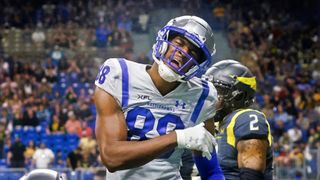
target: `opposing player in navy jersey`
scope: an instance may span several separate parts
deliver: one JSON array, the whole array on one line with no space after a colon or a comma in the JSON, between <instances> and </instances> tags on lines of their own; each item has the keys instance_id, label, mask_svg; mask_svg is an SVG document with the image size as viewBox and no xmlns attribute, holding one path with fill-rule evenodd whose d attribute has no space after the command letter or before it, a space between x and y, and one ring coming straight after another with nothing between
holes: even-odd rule
<instances>
[{"instance_id":1,"label":"opposing player in navy jersey","mask_svg":"<svg viewBox=\"0 0 320 180\"><path fill-rule=\"evenodd\" d=\"M219 122L219 130L217 138L218 145L217 152L220 165L226 179L235 179L253 180L272 179L272 138L269 125L265 116L261 111L248 108L253 103L256 90L256 79L247 67L236 61L232 60L223 60L211 66L205 74L205 78L213 83L217 90L219 100L222 104L214 116L214 120ZM214 165L205 159L200 159L200 163L207 168ZM207 178L211 176L209 171L202 171L202 176Z\"/></svg>"},{"instance_id":2,"label":"opposing player in navy jersey","mask_svg":"<svg viewBox=\"0 0 320 180\"><path fill-rule=\"evenodd\" d=\"M137 63L123 59L112 58L105 61L101 68L95 82L96 87L94 95L94 100L97 108L96 135L102 160L107 169L107 179L115 180L120 179L166 179L181 179L179 171L182 153L185 148L202 152L202 155L210 159L215 139L204 127L204 121L211 120L215 113L215 105L217 101L217 93L212 84L197 77L202 75L212 62L212 57L215 53L215 46L212 29L203 19L195 16L181 16L171 20L159 32L153 48L153 58L156 62L151 66Z\"/></svg>"}]
</instances>

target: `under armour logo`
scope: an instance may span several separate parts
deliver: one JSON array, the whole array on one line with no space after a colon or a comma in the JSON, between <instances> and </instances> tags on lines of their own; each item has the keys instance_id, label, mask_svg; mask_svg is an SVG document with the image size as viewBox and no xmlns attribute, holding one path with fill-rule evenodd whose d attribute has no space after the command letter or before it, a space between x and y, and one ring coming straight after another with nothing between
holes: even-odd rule
<instances>
[{"instance_id":1,"label":"under armour logo","mask_svg":"<svg viewBox=\"0 0 320 180\"><path fill-rule=\"evenodd\" d=\"M193 139L195 138L191 137L190 136L189 141L190 143L195 142L197 145L199 143L199 139L197 138Z\"/></svg>"},{"instance_id":2,"label":"under armour logo","mask_svg":"<svg viewBox=\"0 0 320 180\"><path fill-rule=\"evenodd\" d=\"M181 100L180 102L180 100L176 100L175 108L176 106L178 108L180 106L183 108L181 109L185 109L186 103Z\"/></svg>"}]
</instances>

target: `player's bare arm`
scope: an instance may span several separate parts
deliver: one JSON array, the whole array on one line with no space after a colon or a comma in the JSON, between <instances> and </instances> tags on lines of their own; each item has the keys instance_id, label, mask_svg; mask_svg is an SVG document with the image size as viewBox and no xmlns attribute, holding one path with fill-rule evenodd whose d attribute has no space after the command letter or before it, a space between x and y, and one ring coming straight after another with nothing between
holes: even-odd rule
<instances>
[{"instance_id":1,"label":"player's bare arm","mask_svg":"<svg viewBox=\"0 0 320 180\"><path fill-rule=\"evenodd\" d=\"M111 173L112 172L123 169L137 167L146 163L157 157L160 154L172 149L177 146L176 133L172 133L152 139L144 141L127 141L127 128L124 116L122 111L118 104L112 96L107 93L103 90L97 87L94 94L94 99L96 104L97 110L96 135L99 146L100 153L102 161Z\"/></svg>"},{"instance_id":2,"label":"player's bare arm","mask_svg":"<svg viewBox=\"0 0 320 180\"><path fill-rule=\"evenodd\" d=\"M264 172L266 167L266 160L268 144L268 141L264 139L249 139L247 140L242 140L237 143L238 157L238 165L239 169L243 168L247 168L262 172Z\"/></svg>"}]
</instances>

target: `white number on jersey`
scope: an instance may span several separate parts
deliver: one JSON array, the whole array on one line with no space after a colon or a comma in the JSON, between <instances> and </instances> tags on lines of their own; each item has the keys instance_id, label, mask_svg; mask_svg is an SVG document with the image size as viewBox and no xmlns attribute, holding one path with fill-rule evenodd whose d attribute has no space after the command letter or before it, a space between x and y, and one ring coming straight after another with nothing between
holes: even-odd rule
<instances>
[{"instance_id":1,"label":"white number on jersey","mask_svg":"<svg viewBox=\"0 0 320 180\"><path fill-rule=\"evenodd\" d=\"M250 114L249 116L251 120L250 123L250 130L253 131L259 130L259 126L257 126L258 120L258 119L257 115L253 114Z\"/></svg>"}]
</instances>

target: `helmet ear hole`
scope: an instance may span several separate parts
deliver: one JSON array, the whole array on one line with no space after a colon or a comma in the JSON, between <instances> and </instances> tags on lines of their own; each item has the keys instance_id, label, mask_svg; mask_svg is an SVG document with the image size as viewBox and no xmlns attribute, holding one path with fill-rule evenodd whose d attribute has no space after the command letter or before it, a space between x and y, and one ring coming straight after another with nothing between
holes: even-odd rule
<instances>
[{"instance_id":1,"label":"helmet ear hole","mask_svg":"<svg viewBox=\"0 0 320 180\"><path fill-rule=\"evenodd\" d=\"M237 94L234 99L237 101L240 101L244 99L245 95L245 93L243 92L241 92Z\"/></svg>"}]
</instances>

